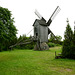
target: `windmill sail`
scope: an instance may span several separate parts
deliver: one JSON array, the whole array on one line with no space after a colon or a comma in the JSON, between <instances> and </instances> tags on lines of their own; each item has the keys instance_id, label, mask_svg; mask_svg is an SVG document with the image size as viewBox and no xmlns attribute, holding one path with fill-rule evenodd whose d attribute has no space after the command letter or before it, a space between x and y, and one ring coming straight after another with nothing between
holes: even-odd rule
<instances>
[{"instance_id":1,"label":"windmill sail","mask_svg":"<svg viewBox=\"0 0 75 75\"><path fill-rule=\"evenodd\" d=\"M40 14L36 9L34 13L38 16L38 17L41 21L42 17Z\"/></svg>"},{"instance_id":2,"label":"windmill sail","mask_svg":"<svg viewBox=\"0 0 75 75\"><path fill-rule=\"evenodd\" d=\"M40 14L36 9L34 13L37 15L39 19L45 21L46 23L46 21Z\"/></svg>"},{"instance_id":3,"label":"windmill sail","mask_svg":"<svg viewBox=\"0 0 75 75\"><path fill-rule=\"evenodd\" d=\"M51 16L47 23L48 25L49 26L55 17L59 12L60 11L60 7L58 5L57 7Z\"/></svg>"}]
</instances>

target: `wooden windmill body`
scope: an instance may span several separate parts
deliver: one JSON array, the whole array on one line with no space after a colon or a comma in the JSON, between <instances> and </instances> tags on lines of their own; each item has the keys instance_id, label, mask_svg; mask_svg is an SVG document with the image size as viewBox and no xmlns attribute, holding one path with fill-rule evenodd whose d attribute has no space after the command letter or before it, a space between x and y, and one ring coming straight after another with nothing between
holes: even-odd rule
<instances>
[{"instance_id":1,"label":"wooden windmill body","mask_svg":"<svg viewBox=\"0 0 75 75\"><path fill-rule=\"evenodd\" d=\"M36 43L36 44L34 48L34 50L48 50L49 48L47 44L46 44L48 41L48 36L50 33L54 35L55 36L51 30L50 31L49 27L54 18L60 10L59 6L57 6L57 7L53 13L48 21L48 22L41 16L37 10L36 9L35 13L39 18L38 20L37 18L33 24L34 30L34 36L31 38L22 42L19 42L23 40L21 40L15 44L9 47L11 48L11 49L16 46L19 45L28 44L33 42L34 40Z\"/></svg>"},{"instance_id":2,"label":"wooden windmill body","mask_svg":"<svg viewBox=\"0 0 75 75\"><path fill-rule=\"evenodd\" d=\"M53 13L47 23L46 20L37 12L39 11L35 11L35 13L39 18L40 19L36 19L33 25L34 27L34 35L35 39L37 42L36 46L33 48L36 50L48 50L49 48L47 44L45 43L48 42L48 34L52 33L54 36L55 36L51 30L49 28L50 25L56 15L59 11L60 9L58 5L57 7Z\"/></svg>"}]
</instances>

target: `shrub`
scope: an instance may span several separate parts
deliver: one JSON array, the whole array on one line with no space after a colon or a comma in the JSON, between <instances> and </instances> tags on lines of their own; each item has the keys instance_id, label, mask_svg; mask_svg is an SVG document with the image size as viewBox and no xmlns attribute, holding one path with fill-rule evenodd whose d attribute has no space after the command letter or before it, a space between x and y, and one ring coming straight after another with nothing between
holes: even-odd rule
<instances>
[{"instance_id":1,"label":"shrub","mask_svg":"<svg viewBox=\"0 0 75 75\"><path fill-rule=\"evenodd\" d=\"M51 42L47 44L49 45L47 46L51 47L55 47L57 45Z\"/></svg>"}]
</instances>

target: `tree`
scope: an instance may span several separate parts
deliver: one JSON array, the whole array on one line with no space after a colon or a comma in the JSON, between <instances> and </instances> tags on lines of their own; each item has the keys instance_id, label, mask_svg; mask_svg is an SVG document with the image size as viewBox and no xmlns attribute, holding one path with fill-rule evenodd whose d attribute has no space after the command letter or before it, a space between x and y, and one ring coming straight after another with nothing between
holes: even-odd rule
<instances>
[{"instance_id":1,"label":"tree","mask_svg":"<svg viewBox=\"0 0 75 75\"><path fill-rule=\"evenodd\" d=\"M0 51L3 50L8 50L10 45L14 44L14 40L16 40L17 39L16 34L17 34L17 30L15 26L14 25L14 18L12 18L12 16L11 11L10 11L6 8L0 7Z\"/></svg>"},{"instance_id":2,"label":"tree","mask_svg":"<svg viewBox=\"0 0 75 75\"><path fill-rule=\"evenodd\" d=\"M56 36L54 36L51 32L49 41L53 43L62 45L62 40L61 42L62 37L58 35Z\"/></svg>"},{"instance_id":3,"label":"tree","mask_svg":"<svg viewBox=\"0 0 75 75\"><path fill-rule=\"evenodd\" d=\"M50 36L50 40L52 43L55 39L54 35L51 33Z\"/></svg>"},{"instance_id":4,"label":"tree","mask_svg":"<svg viewBox=\"0 0 75 75\"><path fill-rule=\"evenodd\" d=\"M61 41L62 37L58 35L55 37L59 40L57 41Z\"/></svg>"},{"instance_id":5,"label":"tree","mask_svg":"<svg viewBox=\"0 0 75 75\"><path fill-rule=\"evenodd\" d=\"M74 32L73 41L74 47L75 45L75 25L74 27Z\"/></svg>"},{"instance_id":6,"label":"tree","mask_svg":"<svg viewBox=\"0 0 75 75\"><path fill-rule=\"evenodd\" d=\"M73 32L68 22L66 29L64 36L65 40L72 41L73 39Z\"/></svg>"},{"instance_id":7,"label":"tree","mask_svg":"<svg viewBox=\"0 0 75 75\"><path fill-rule=\"evenodd\" d=\"M73 58L74 60L75 56L75 47L73 41L74 43L74 35L72 30L69 24L68 18L67 20L67 25L66 30L64 34L64 41L62 51L62 56L65 58Z\"/></svg>"}]
</instances>

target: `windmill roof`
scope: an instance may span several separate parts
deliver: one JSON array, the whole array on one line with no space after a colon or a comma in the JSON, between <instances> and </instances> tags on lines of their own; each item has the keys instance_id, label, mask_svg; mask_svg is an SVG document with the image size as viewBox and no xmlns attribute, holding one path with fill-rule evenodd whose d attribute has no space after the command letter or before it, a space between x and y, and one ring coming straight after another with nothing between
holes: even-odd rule
<instances>
[{"instance_id":1,"label":"windmill roof","mask_svg":"<svg viewBox=\"0 0 75 75\"><path fill-rule=\"evenodd\" d=\"M46 21L42 20L43 19L40 20L36 19L33 25L33 27L36 21L41 25L44 26L47 26Z\"/></svg>"}]
</instances>

